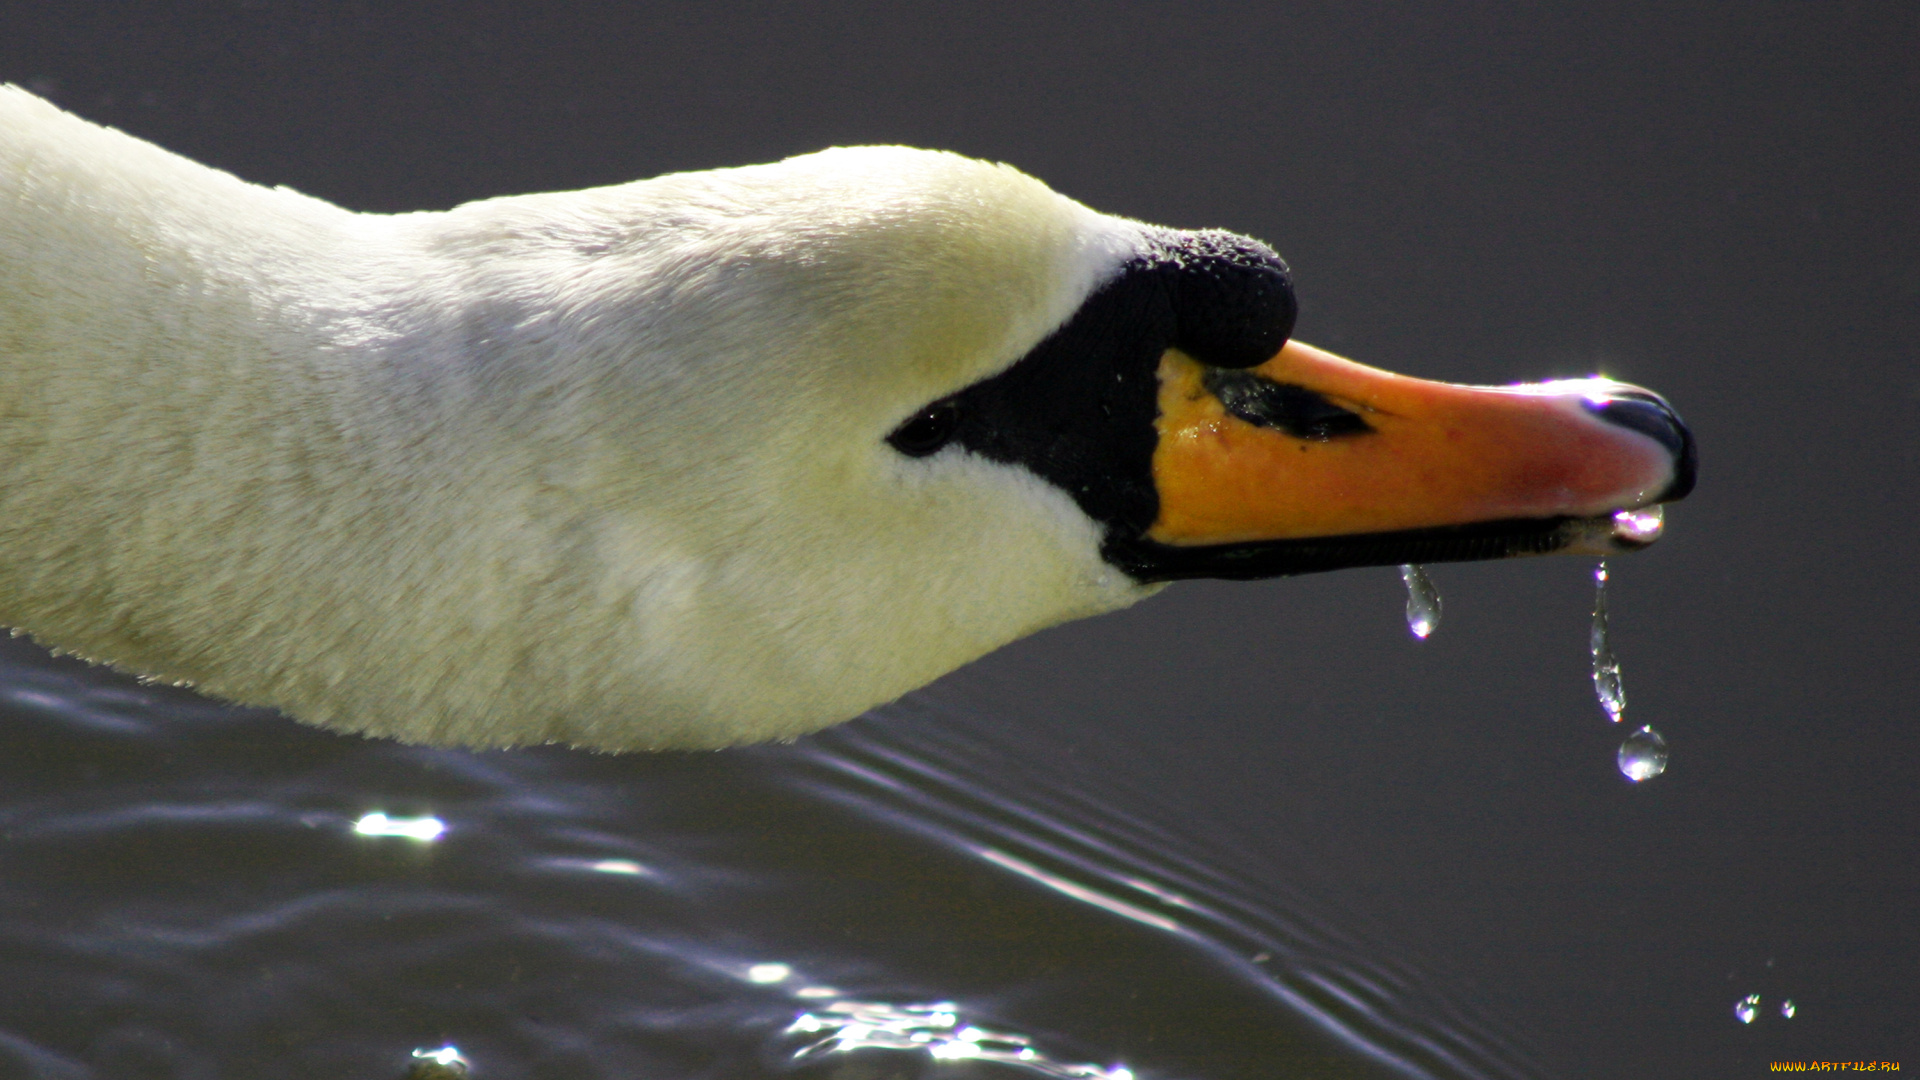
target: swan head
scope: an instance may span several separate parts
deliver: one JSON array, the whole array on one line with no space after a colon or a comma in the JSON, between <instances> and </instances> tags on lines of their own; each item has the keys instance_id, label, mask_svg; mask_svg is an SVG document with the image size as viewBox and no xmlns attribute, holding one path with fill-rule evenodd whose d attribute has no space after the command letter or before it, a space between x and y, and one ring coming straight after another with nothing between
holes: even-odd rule
<instances>
[{"instance_id":1,"label":"swan head","mask_svg":"<svg viewBox=\"0 0 1920 1080\"><path fill-rule=\"evenodd\" d=\"M540 739L611 748L704 745L790 736L850 717L1041 627L1126 606L1180 577L1267 577L1355 565L1493 557L1595 545L1589 520L1677 495L1690 482L1691 442L1669 409L1645 391L1596 382L1558 389L1454 387L1381 373L1290 341L1295 309L1289 270L1264 244L1222 232L1174 232L1096 213L1012 169L943 153L884 147L832 150L766 166L673 176L590 192L494 200L421 221L421 242L468 270L463 289L487 310L454 363L468 368L468 419L550 489L538 502L564 518L527 527L554 538L538 546L541 567L568 583L520 619L522 670L549 673L492 692L535 696L502 712L476 700L432 728L372 726L405 737L489 742ZM499 456L476 447L476 469Z\"/></svg>"},{"instance_id":2,"label":"swan head","mask_svg":"<svg viewBox=\"0 0 1920 1080\"><path fill-rule=\"evenodd\" d=\"M24 185L0 210L0 294L0 380L21 417L0 417L0 448L11 461L0 550L0 618L48 644L335 728L448 745L558 742L609 750L708 746L792 736L852 717L1042 627L1123 607L1182 577L1258 578L1351 566L1619 548L1652 538L1609 528L1612 513L1679 497L1692 482L1692 438L1657 395L1601 380L1502 388L1454 387L1375 371L1290 340L1296 307L1288 267L1264 244L1228 233L1167 230L1094 212L1013 169L945 153L871 146L583 191L485 200L441 213L365 216L241 182L0 91L0 185Z\"/></svg>"}]
</instances>

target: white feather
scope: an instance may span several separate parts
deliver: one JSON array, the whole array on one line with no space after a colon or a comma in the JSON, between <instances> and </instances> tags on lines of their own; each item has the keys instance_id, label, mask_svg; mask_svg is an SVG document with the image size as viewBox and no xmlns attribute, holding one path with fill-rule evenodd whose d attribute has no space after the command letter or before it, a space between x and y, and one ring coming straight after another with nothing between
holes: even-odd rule
<instances>
[{"instance_id":1,"label":"white feather","mask_svg":"<svg viewBox=\"0 0 1920 1080\"><path fill-rule=\"evenodd\" d=\"M488 200L441 213L358 215L284 189L258 188L0 87L0 621L55 647L341 729L468 746L553 741L613 749L712 745L793 735L856 715L1026 633L1146 595L1098 558L1098 529L1066 495L1024 471L952 450L914 461L887 448L883 437L922 404L1007 367L1062 322L1139 244L1139 226L1092 212L1010 168L902 147L832 150L766 166L669 176L604 189Z\"/></svg>"}]
</instances>

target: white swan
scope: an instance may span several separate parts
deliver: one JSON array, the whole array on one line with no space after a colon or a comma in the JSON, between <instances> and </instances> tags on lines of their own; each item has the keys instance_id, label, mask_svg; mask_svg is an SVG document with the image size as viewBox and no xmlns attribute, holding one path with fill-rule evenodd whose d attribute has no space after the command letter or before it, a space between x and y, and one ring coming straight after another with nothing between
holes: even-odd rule
<instances>
[{"instance_id":1,"label":"white swan","mask_svg":"<svg viewBox=\"0 0 1920 1080\"><path fill-rule=\"evenodd\" d=\"M1129 605L1176 576L1259 576L1367 562L1479 557L1566 546L1582 518L1683 493L1691 478L1691 441L1652 396L1606 384L1499 391L1452 388L1375 372L1286 341L1294 311L1285 269L1263 246L1223 234L1178 234L1095 213L1007 167L901 147L834 150L760 167L677 175L596 190L487 200L440 213L369 215L241 181L0 88L0 620L54 647L340 729L467 746L553 741L611 749L698 746L789 736L858 714L1036 628Z\"/></svg>"}]
</instances>

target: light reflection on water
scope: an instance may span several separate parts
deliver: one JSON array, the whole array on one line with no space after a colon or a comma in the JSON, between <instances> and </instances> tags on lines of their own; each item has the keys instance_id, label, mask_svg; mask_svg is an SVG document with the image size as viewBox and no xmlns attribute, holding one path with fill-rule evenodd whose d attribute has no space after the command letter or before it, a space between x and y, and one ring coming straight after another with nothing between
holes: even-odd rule
<instances>
[{"instance_id":1,"label":"light reflection on water","mask_svg":"<svg viewBox=\"0 0 1920 1080\"><path fill-rule=\"evenodd\" d=\"M466 754L339 737L111 676L10 643L0 664L0 1074L39 1077L404 1076L421 1054L457 1047L478 1080L533 1078L854 1076L839 1064L869 1062L868 1076L1244 1077L1527 1076L1512 1051L1430 992L1416 975L1383 962L1246 859L1168 824L1181 819L1136 790L1089 790L1047 768L1052 749L1036 736L985 735L931 697L796 745L711 754L604 757L553 749Z\"/></svg>"},{"instance_id":2,"label":"light reflection on water","mask_svg":"<svg viewBox=\"0 0 1920 1080\"><path fill-rule=\"evenodd\" d=\"M989 1030L962 1022L958 1007L951 1003L897 1006L882 1003L839 1001L817 1013L804 1012L787 1028L787 1033L812 1040L792 1055L796 1062L873 1049L903 1051L939 1062L968 1061L998 1063L1020 1073L1071 1080L1136 1080L1132 1071L1122 1065L1109 1066L1055 1062L1034 1047L1030 1037L1015 1033Z\"/></svg>"},{"instance_id":3,"label":"light reflection on water","mask_svg":"<svg viewBox=\"0 0 1920 1080\"><path fill-rule=\"evenodd\" d=\"M357 835L384 837L403 837L422 842L430 842L439 838L445 831L445 823L431 816L411 817L391 817L383 812L376 811L364 815L353 823L353 830Z\"/></svg>"}]
</instances>

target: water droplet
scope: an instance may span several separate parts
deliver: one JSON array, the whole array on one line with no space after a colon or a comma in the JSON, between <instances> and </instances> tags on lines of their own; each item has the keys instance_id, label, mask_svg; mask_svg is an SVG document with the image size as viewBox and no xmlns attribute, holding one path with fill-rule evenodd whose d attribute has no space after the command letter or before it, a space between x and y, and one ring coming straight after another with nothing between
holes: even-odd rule
<instances>
[{"instance_id":1,"label":"water droplet","mask_svg":"<svg viewBox=\"0 0 1920 1080\"><path fill-rule=\"evenodd\" d=\"M1780 1012L1783 1018L1792 1019L1795 1015L1797 1010L1794 1002L1790 999L1786 999L1781 1003Z\"/></svg>"},{"instance_id":2,"label":"water droplet","mask_svg":"<svg viewBox=\"0 0 1920 1080\"><path fill-rule=\"evenodd\" d=\"M1622 510L1613 515L1612 535L1616 539L1634 547L1649 545L1660 538L1664 530L1664 507L1661 503L1633 510Z\"/></svg>"},{"instance_id":3,"label":"water droplet","mask_svg":"<svg viewBox=\"0 0 1920 1080\"><path fill-rule=\"evenodd\" d=\"M1594 607L1590 632L1590 646L1592 658L1592 674L1597 699L1611 720L1617 723L1622 719L1626 703L1619 665L1611 646L1606 588L1608 579L1607 563L1603 560L1597 564L1594 575L1596 586Z\"/></svg>"},{"instance_id":4,"label":"water droplet","mask_svg":"<svg viewBox=\"0 0 1920 1080\"><path fill-rule=\"evenodd\" d=\"M1668 749L1665 740L1649 725L1633 733L1621 744L1617 756L1618 767L1623 775L1636 784L1664 773L1668 760Z\"/></svg>"},{"instance_id":5,"label":"water droplet","mask_svg":"<svg viewBox=\"0 0 1920 1080\"><path fill-rule=\"evenodd\" d=\"M1416 637L1424 640L1437 628L1441 615L1441 597L1422 566L1416 565L1409 564L1400 566L1400 572L1408 593L1406 617L1409 628Z\"/></svg>"},{"instance_id":6,"label":"water droplet","mask_svg":"<svg viewBox=\"0 0 1920 1080\"><path fill-rule=\"evenodd\" d=\"M1759 994L1750 994L1734 1005L1734 1014L1739 1021L1744 1024L1751 1024L1757 1016L1761 1000Z\"/></svg>"}]
</instances>

